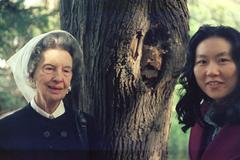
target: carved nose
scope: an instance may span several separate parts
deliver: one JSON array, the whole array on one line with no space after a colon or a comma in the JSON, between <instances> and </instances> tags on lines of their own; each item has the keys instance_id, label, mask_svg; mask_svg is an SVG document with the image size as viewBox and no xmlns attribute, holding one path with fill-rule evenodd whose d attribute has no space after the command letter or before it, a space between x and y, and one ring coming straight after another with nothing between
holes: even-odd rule
<instances>
[{"instance_id":1,"label":"carved nose","mask_svg":"<svg viewBox=\"0 0 240 160\"><path fill-rule=\"evenodd\" d=\"M154 61L152 59L148 58L147 61L148 64L150 64Z\"/></svg>"}]
</instances>

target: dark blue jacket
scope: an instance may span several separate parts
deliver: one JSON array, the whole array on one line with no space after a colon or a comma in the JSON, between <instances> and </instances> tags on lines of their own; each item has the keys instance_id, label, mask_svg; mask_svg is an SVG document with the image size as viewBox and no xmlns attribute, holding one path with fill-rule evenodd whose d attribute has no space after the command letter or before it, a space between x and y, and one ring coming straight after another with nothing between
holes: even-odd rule
<instances>
[{"instance_id":1,"label":"dark blue jacket","mask_svg":"<svg viewBox=\"0 0 240 160\"><path fill-rule=\"evenodd\" d=\"M77 113L70 109L66 108L66 112L62 115L54 119L49 119L42 116L38 113L28 104L27 106L11 115L4 118L0 120L0 159L18 159L18 160L22 159L26 160L35 159L33 160L41 159L52 160L56 159L58 160L77 159L81 160L88 159L89 143L89 139L92 140L95 138L88 138L95 134L88 130L89 126L93 125L87 122L89 118L86 118L86 128L83 130L81 124L77 123L76 122L79 117L77 117ZM79 127L81 132L86 132L84 133L79 133ZM84 143L82 140L84 137Z\"/></svg>"}]
</instances>

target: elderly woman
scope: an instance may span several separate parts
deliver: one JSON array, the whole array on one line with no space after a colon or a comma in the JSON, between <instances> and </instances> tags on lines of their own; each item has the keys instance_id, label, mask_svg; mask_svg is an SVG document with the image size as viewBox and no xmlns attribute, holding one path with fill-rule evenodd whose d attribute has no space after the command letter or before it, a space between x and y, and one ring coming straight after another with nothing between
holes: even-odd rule
<instances>
[{"instance_id":1,"label":"elderly woman","mask_svg":"<svg viewBox=\"0 0 240 160\"><path fill-rule=\"evenodd\" d=\"M191 127L189 146L189 160L240 160L240 76L240 33L236 30L230 27L224 26L214 26L204 25L195 33L191 39L189 44L186 64L180 79L180 83L183 85L184 93L177 105L177 112L180 123L184 125L182 129L185 131Z\"/></svg>"},{"instance_id":2,"label":"elderly woman","mask_svg":"<svg viewBox=\"0 0 240 160\"><path fill-rule=\"evenodd\" d=\"M0 157L22 159L86 159L89 148L95 140L91 118L86 114L77 111L76 103L71 103L71 88L78 89L79 84L82 80L78 78L79 77L79 69L83 65L80 48L78 42L72 35L65 31L58 30L46 33L38 36L29 41L23 48L9 59L8 62L11 68L18 87L26 99L29 103L25 107L6 117L0 120Z\"/></svg>"}]
</instances>

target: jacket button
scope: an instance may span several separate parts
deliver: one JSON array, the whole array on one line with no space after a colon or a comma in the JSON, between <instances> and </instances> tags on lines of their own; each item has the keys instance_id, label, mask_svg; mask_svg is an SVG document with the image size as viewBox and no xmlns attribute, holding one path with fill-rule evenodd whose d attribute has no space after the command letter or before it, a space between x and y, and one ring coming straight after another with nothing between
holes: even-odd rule
<instances>
[{"instance_id":1,"label":"jacket button","mask_svg":"<svg viewBox=\"0 0 240 160\"><path fill-rule=\"evenodd\" d=\"M50 132L48 131L44 131L43 134L44 137L46 138L50 137Z\"/></svg>"},{"instance_id":2,"label":"jacket button","mask_svg":"<svg viewBox=\"0 0 240 160\"><path fill-rule=\"evenodd\" d=\"M67 131L61 131L60 133L61 137L67 138L66 137L68 136Z\"/></svg>"}]
</instances>

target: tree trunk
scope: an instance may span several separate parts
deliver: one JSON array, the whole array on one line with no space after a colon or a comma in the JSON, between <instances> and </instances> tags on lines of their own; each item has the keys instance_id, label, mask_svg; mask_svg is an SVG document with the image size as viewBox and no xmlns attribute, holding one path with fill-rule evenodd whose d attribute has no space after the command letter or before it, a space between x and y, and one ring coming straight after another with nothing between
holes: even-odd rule
<instances>
[{"instance_id":1,"label":"tree trunk","mask_svg":"<svg viewBox=\"0 0 240 160\"><path fill-rule=\"evenodd\" d=\"M186 0L80 0L76 1L72 0L61 0L60 4L61 28L70 32L79 40L84 56L85 69L82 70L81 74L84 78L85 83L79 90L80 107L85 111L91 114L96 118L102 134L107 142L105 146L110 152L104 152L104 159L125 160L163 160L167 159L167 142L170 125L171 105L171 97L180 70L184 64L186 43L188 39L188 13Z\"/></svg>"}]
</instances>

